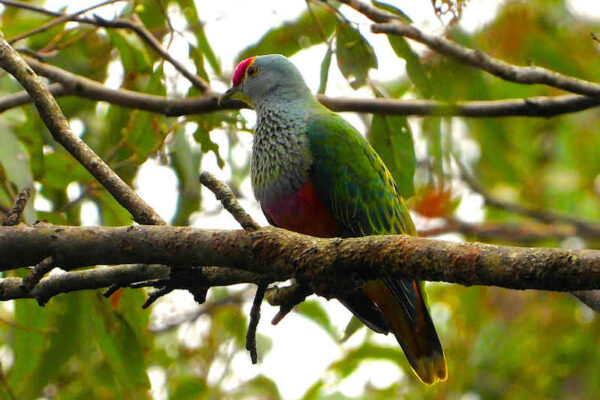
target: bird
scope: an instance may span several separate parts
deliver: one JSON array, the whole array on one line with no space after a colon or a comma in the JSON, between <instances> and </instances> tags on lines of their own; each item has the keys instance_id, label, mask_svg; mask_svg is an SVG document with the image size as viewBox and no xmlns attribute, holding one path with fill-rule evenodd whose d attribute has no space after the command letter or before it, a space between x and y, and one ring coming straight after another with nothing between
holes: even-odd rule
<instances>
[{"instance_id":1,"label":"bird","mask_svg":"<svg viewBox=\"0 0 600 400\"><path fill-rule=\"evenodd\" d=\"M277 227L304 234L323 238L395 234L418 235L407 207L391 174L380 157L363 136L349 122L320 103L312 93L295 65L283 55L271 54L251 57L238 63L232 77L232 85L218 100L239 99L253 107L257 116L250 161L250 177L254 193L269 223ZM372 331L385 334L393 333L417 377L425 384L433 384L447 379L447 367L442 347L427 307L423 283L390 276L364 283L353 292L337 299Z\"/></svg>"}]
</instances>

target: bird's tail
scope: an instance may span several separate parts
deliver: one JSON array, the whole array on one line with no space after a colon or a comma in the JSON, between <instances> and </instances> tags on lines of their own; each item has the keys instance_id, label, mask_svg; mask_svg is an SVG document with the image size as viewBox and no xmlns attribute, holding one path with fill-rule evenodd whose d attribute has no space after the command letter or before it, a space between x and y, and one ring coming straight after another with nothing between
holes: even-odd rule
<instances>
[{"instance_id":1,"label":"bird's tail","mask_svg":"<svg viewBox=\"0 0 600 400\"><path fill-rule=\"evenodd\" d=\"M389 328L394 334L402 348L412 368L421 381L427 384L433 384L437 382L446 380L447 376L446 362L441 345L418 284L414 282L403 280L386 280L369 281L363 285L363 289L369 299L374 302L387 321Z\"/></svg>"}]
</instances>

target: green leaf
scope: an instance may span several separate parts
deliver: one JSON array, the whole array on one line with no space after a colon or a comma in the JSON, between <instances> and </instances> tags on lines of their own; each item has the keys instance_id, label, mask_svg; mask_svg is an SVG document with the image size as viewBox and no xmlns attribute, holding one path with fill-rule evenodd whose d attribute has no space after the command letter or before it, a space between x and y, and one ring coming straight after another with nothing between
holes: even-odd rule
<instances>
[{"instance_id":1,"label":"green leaf","mask_svg":"<svg viewBox=\"0 0 600 400\"><path fill-rule=\"evenodd\" d=\"M305 393L301 399L302 400L318 400L322 398L322 394L321 390L325 384L325 382L321 379L314 383Z\"/></svg>"},{"instance_id":2,"label":"green leaf","mask_svg":"<svg viewBox=\"0 0 600 400\"><path fill-rule=\"evenodd\" d=\"M371 0L372 4L378 8L382 9L400 17L404 22L411 23L413 22L402 10L395 6L381 1L375 0Z\"/></svg>"},{"instance_id":3,"label":"green leaf","mask_svg":"<svg viewBox=\"0 0 600 400\"><path fill-rule=\"evenodd\" d=\"M198 178L202 154L192 149L185 135L184 125L174 131L174 139L169 146L169 150L171 162L179 182L179 193L176 211L172 224L178 226L186 226L189 222L189 216L194 212L200 209L201 195L201 187Z\"/></svg>"},{"instance_id":4,"label":"green leaf","mask_svg":"<svg viewBox=\"0 0 600 400\"><path fill-rule=\"evenodd\" d=\"M104 82L108 74L108 65L113 57L110 55L114 48L109 37L98 30L97 27L89 26L80 26L76 29L66 31L57 45L61 48L52 59L52 64L76 74L84 76L95 81ZM79 104L80 110L83 98L77 97L72 99L72 103ZM70 118L72 107L62 111ZM96 104L96 102L89 100L89 103Z\"/></svg>"},{"instance_id":5,"label":"green leaf","mask_svg":"<svg viewBox=\"0 0 600 400\"><path fill-rule=\"evenodd\" d=\"M357 317L353 316L352 317L348 323L344 331L343 337L340 339L340 343L343 343L349 339L352 335L365 326Z\"/></svg>"},{"instance_id":6,"label":"green leaf","mask_svg":"<svg viewBox=\"0 0 600 400\"><path fill-rule=\"evenodd\" d=\"M189 53L189 57L193 60L196 67L196 74L208 82L209 78L204 65L204 59L203 55L198 48L191 45L189 45L188 48Z\"/></svg>"},{"instance_id":7,"label":"green leaf","mask_svg":"<svg viewBox=\"0 0 600 400\"><path fill-rule=\"evenodd\" d=\"M0 204L4 205L8 208L12 207L14 200L14 196L21 190L28 187L33 188L33 180L31 175L30 162L30 157L24 147L8 129L1 129L2 140L2 145L0 145ZM33 208L33 201L27 203L24 215L25 221L32 223L35 221L35 214ZM0 128L2 128L4 124L0 124Z\"/></svg>"},{"instance_id":8,"label":"green leaf","mask_svg":"<svg viewBox=\"0 0 600 400\"><path fill-rule=\"evenodd\" d=\"M296 53L305 48L324 42L333 32L336 22L336 18L332 10L326 6L314 2L310 4L312 11L308 10L302 13L296 20L286 22L281 26L270 30L256 43L244 49L236 58L240 60L256 55L271 54L281 54L288 57ZM318 23L314 20L318 19Z\"/></svg>"},{"instance_id":9,"label":"green leaf","mask_svg":"<svg viewBox=\"0 0 600 400\"><path fill-rule=\"evenodd\" d=\"M321 65L320 76L320 80L319 87L317 91L318 94L324 94L326 91L327 84L331 62L333 51L331 47L328 47L324 58Z\"/></svg>"},{"instance_id":10,"label":"green leaf","mask_svg":"<svg viewBox=\"0 0 600 400\"><path fill-rule=\"evenodd\" d=\"M236 398L241 399L253 399L276 400L281 399L277 386L271 379L262 375L257 376L257 377L243 383L233 392L237 394Z\"/></svg>"},{"instance_id":11,"label":"green leaf","mask_svg":"<svg viewBox=\"0 0 600 400\"><path fill-rule=\"evenodd\" d=\"M209 43L205 33L203 25L200 20L195 2L192 0L177 0L187 21L189 29L193 32L197 42L196 52L203 55L215 73L217 75L221 75L222 72L220 63L215 55L213 50Z\"/></svg>"},{"instance_id":12,"label":"green leaf","mask_svg":"<svg viewBox=\"0 0 600 400\"><path fill-rule=\"evenodd\" d=\"M194 376L187 376L179 379L180 380L173 385L175 387L169 399L176 400L195 400L205 398L208 393L209 389L206 383L198 377Z\"/></svg>"},{"instance_id":13,"label":"green leaf","mask_svg":"<svg viewBox=\"0 0 600 400\"><path fill-rule=\"evenodd\" d=\"M314 300L309 300L299 304L296 308L296 311L314 322L319 326L325 330L333 340L337 341L339 338L339 334L335 328L330 321L329 316L325 310L319 302Z\"/></svg>"},{"instance_id":14,"label":"green leaf","mask_svg":"<svg viewBox=\"0 0 600 400\"><path fill-rule=\"evenodd\" d=\"M393 176L402 196L409 199L414 193L414 184L413 180L416 164L416 159L412 135L410 127L405 117L374 115L368 136L368 140L381 157Z\"/></svg>"},{"instance_id":15,"label":"green leaf","mask_svg":"<svg viewBox=\"0 0 600 400\"><path fill-rule=\"evenodd\" d=\"M151 386L146 371L145 360L140 342L133 328L120 312L111 309L108 302L103 297L97 297L95 304L95 331L97 340L105 360L122 387L132 393L148 390Z\"/></svg>"},{"instance_id":16,"label":"green leaf","mask_svg":"<svg viewBox=\"0 0 600 400\"><path fill-rule=\"evenodd\" d=\"M41 181L46 189L51 189L64 190L70 183L75 181L83 184L91 182L95 180L91 174L76 160L69 154L63 151L52 153L44 155L45 161L45 172Z\"/></svg>"},{"instance_id":17,"label":"green leaf","mask_svg":"<svg viewBox=\"0 0 600 400\"><path fill-rule=\"evenodd\" d=\"M428 153L432 161L433 176L431 178L436 177L438 185L442 185L445 180L443 165L443 151L442 138L441 123L442 119L438 117L427 118L422 121L422 131L427 143Z\"/></svg>"},{"instance_id":18,"label":"green leaf","mask_svg":"<svg viewBox=\"0 0 600 400\"><path fill-rule=\"evenodd\" d=\"M15 359L13 368L10 370L9 381L10 386L18 392L27 388L30 384L28 377L32 375L43 357L47 341L48 329L50 325L51 316L47 309L41 308L34 299L24 299L15 302L15 323L20 327L14 330L14 336L12 347Z\"/></svg>"},{"instance_id":19,"label":"green leaf","mask_svg":"<svg viewBox=\"0 0 600 400\"><path fill-rule=\"evenodd\" d=\"M339 374L344 379L354 372L361 362L368 360L385 360L390 361L406 371L410 368L400 347L386 347L366 342L358 348L348 352L344 358L333 363L329 368Z\"/></svg>"},{"instance_id":20,"label":"green leaf","mask_svg":"<svg viewBox=\"0 0 600 400\"><path fill-rule=\"evenodd\" d=\"M368 71L372 68L377 68L377 59L371 46L358 30L352 27L349 23L340 21L337 25L336 30L336 55L338 66L345 78L349 81L351 86L356 89L365 84L368 76Z\"/></svg>"},{"instance_id":21,"label":"green leaf","mask_svg":"<svg viewBox=\"0 0 600 400\"><path fill-rule=\"evenodd\" d=\"M119 226L130 225L132 222L132 217L130 213L118 203L108 191L102 189L95 192L92 196L100 211L100 215L101 225L106 226Z\"/></svg>"},{"instance_id":22,"label":"green leaf","mask_svg":"<svg viewBox=\"0 0 600 400\"><path fill-rule=\"evenodd\" d=\"M412 49L405 38L395 35L387 35L390 44L395 53L406 61L406 69L408 77L417 88L424 98L430 98L432 95L432 86L422 65L417 54Z\"/></svg>"},{"instance_id":23,"label":"green leaf","mask_svg":"<svg viewBox=\"0 0 600 400\"><path fill-rule=\"evenodd\" d=\"M145 46L141 40L135 33L123 30L108 29L106 31L113 45L118 49L124 69L129 72L148 73L152 73L152 63Z\"/></svg>"},{"instance_id":24,"label":"green leaf","mask_svg":"<svg viewBox=\"0 0 600 400\"><path fill-rule=\"evenodd\" d=\"M203 153L212 152L215 154L219 167L222 168L225 166L225 162L219 152L219 146L210 139L210 132L216 128L221 126L223 118L223 113L213 113L211 114L199 115L189 119L199 125L193 134L193 137L196 142L200 144L201 149Z\"/></svg>"}]
</instances>

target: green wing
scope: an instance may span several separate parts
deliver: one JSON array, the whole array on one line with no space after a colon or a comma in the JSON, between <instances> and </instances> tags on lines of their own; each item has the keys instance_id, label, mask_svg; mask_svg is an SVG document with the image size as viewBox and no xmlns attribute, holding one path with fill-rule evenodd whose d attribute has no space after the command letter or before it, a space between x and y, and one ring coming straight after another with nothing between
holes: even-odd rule
<instances>
[{"instance_id":1,"label":"green wing","mask_svg":"<svg viewBox=\"0 0 600 400\"><path fill-rule=\"evenodd\" d=\"M321 201L329 207L341 229L340 235L348 237L380 234L404 234L416 235L416 231L407 208L390 173L376 152L354 127L341 117L332 112L311 117L307 126L313 163L310 178Z\"/></svg>"},{"instance_id":2,"label":"green wing","mask_svg":"<svg viewBox=\"0 0 600 400\"><path fill-rule=\"evenodd\" d=\"M341 117L328 111L308 119L307 130L313 162L310 174L311 181L321 202L330 209L340 229L340 235L345 237L402 233L416 235L416 231L407 208L390 173L381 159L360 133ZM404 351L410 364L421 380L429 384L446 379L447 374L443 351L425 303L425 291L411 281L387 277L363 284L361 289L339 300L367 325L378 332L393 332Z\"/></svg>"}]
</instances>

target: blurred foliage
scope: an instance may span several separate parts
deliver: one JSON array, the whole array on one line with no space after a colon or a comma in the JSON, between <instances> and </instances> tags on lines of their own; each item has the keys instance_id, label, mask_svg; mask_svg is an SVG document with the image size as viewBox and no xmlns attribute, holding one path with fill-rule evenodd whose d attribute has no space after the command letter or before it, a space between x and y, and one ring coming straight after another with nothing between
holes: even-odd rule
<instances>
[{"instance_id":1,"label":"blurred foliage","mask_svg":"<svg viewBox=\"0 0 600 400\"><path fill-rule=\"evenodd\" d=\"M139 308L145 299L142 291L122 290L109 301L95 291L56 296L42 309L31 299L0 306L0 399L130 399L151 398L149 377L163 376L153 391L159 399L281 399L282 385L271 377L256 373L237 377L232 365L234 357L243 353L247 317L243 311L249 287L211 289L208 303L191 317L178 309L162 312L177 321L149 329L149 313ZM344 335L326 302L310 299L296 309L306 323L321 327L324 339L343 348L342 354L306 392L302 399L600 399L600 318L575 299L563 294L430 284L431 310L446 352L450 376L446 383L427 388L412 377L400 348L381 344L381 337L371 333L338 343L360 329L353 319ZM404 195L413 195L412 207L425 218L456 217L457 207L467 193L456 179L453 154L467 164L484 187L499 198L592 220L600 218L599 184L600 158L600 117L595 110L552 118L455 119L376 116L364 119L369 140L384 158ZM150 161L172 169L177 182L178 198L171 224L184 225L205 215L197 175L202 165L213 163L224 169L236 194L243 195L248 176L248 157L238 155L249 150L240 139L252 127L239 112L225 112L173 118L69 96L58 101L79 136L88 143L131 185L141 166ZM387 38L395 55L405 61L406 68L391 82L370 81L369 74L379 64L373 36L341 8L310 1L295 18L271 28L252 44L241 39L237 59L264 53L298 54L317 44L326 49L322 62L311 65L320 78L319 93L327 93L330 73L336 67L348 81L348 86L378 96L447 100L488 100L560 94L555 88L508 83L392 36ZM83 204L92 205L102 225L129 225L132 219L104 189L51 138L31 105L4 112L0 117L0 221L21 188L35 184L36 192L24 216L29 224L40 218L56 224L80 224ZM600 32L600 21L574 15L567 0L503 1L496 16L474 33L462 30L458 21L469 5L467 1L434 0L421 6L447 24L451 39L517 65L534 64L593 81L600 80L599 45L589 38L590 32ZM184 85L161 58L132 32L72 24L59 25L17 44L51 56L47 61L77 74L126 89L157 95L199 96L197 89ZM201 11L203 4L188 0L133 1L120 12L127 19L135 12L145 26L167 47L184 32L186 54L200 76L226 86L232 65L221 66L219 38L206 36L206 26ZM8 38L42 25L52 17L6 6L0 17L1 29ZM400 379L383 386L367 381L360 394L348 396L341 386L380 362L399 373ZM485 221L528 223L524 217L485 207ZM409 21L400 2L372 1L373 5L394 13ZM21 90L7 74L0 76L0 96ZM276 338L263 337L258 329L259 357L266 358ZM571 243L549 239L538 245L567 246ZM594 249L600 241L578 241ZM247 357L243 368L253 371ZM167 17L177 16L175 28Z\"/></svg>"}]
</instances>

